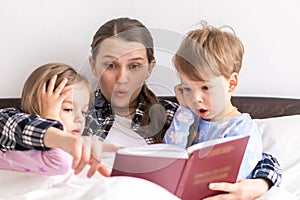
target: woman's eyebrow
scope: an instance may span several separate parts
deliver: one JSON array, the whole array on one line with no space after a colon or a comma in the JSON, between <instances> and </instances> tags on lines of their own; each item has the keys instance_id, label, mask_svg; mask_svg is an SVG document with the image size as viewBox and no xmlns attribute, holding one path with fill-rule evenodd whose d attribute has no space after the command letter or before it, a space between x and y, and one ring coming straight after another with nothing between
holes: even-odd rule
<instances>
[{"instance_id":1,"label":"woman's eyebrow","mask_svg":"<svg viewBox=\"0 0 300 200\"><path fill-rule=\"evenodd\" d=\"M146 59L142 56L138 56L128 59L128 61L138 61L139 60L143 61ZM118 60L118 57L108 54L106 55L105 56L104 54L103 59L106 58L116 60Z\"/></svg>"},{"instance_id":2,"label":"woman's eyebrow","mask_svg":"<svg viewBox=\"0 0 300 200\"><path fill-rule=\"evenodd\" d=\"M140 56L138 57L130 58L129 61L135 61L140 60L144 61L146 59L144 57Z\"/></svg>"},{"instance_id":3,"label":"woman's eyebrow","mask_svg":"<svg viewBox=\"0 0 300 200\"><path fill-rule=\"evenodd\" d=\"M118 58L112 55L104 55L103 58L117 59Z\"/></svg>"}]
</instances>

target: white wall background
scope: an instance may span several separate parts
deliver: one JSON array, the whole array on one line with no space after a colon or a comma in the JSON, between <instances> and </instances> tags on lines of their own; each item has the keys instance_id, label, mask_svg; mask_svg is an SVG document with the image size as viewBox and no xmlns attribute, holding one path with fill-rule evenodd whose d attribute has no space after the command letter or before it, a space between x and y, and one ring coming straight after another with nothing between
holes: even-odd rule
<instances>
[{"instance_id":1,"label":"white wall background","mask_svg":"<svg viewBox=\"0 0 300 200\"><path fill-rule=\"evenodd\" d=\"M243 66L240 76L240 83L235 95L289 97L300 98L300 64L299 60L300 54L299 48L300 42L300 0L294 0L188 0L184 1L164 0L159 1L123 0L42 0L0 0L0 67L1 71L0 86L0 97L19 97L24 82L33 69L47 62L62 62L70 64L83 73L89 73L87 60L93 35L100 25L108 20L116 17L125 16L138 19L146 25L153 33L156 46L156 56L158 64L152 77L148 82L159 95L173 94L173 85L178 82L170 60L183 34L195 27L199 20L204 19L210 24L217 26L226 24L231 25L243 42L246 50Z\"/></svg>"}]
</instances>

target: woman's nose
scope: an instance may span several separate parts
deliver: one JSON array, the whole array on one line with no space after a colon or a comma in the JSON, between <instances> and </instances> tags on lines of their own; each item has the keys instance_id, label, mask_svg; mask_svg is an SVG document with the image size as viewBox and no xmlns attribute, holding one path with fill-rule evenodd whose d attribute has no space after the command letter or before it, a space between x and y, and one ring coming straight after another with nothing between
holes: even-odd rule
<instances>
[{"instance_id":1,"label":"woman's nose","mask_svg":"<svg viewBox=\"0 0 300 200\"><path fill-rule=\"evenodd\" d=\"M120 68L118 76L118 83L120 84L129 82L128 81L128 77L129 73L127 69L125 67L121 67L123 68Z\"/></svg>"}]
</instances>

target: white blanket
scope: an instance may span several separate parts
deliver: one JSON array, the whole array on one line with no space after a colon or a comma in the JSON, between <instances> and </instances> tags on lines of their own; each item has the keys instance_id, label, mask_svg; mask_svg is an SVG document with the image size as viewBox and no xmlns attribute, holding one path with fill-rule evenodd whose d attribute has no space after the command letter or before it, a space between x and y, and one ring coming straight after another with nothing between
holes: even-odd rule
<instances>
[{"instance_id":1,"label":"white blanket","mask_svg":"<svg viewBox=\"0 0 300 200\"><path fill-rule=\"evenodd\" d=\"M74 200L89 199L89 200L96 199L106 200L119 199L152 199L163 199L178 200L178 198L166 190L155 184L145 180L127 177L111 177L107 178L100 175L97 175L90 179L85 177L84 172L78 176L69 174L65 176L46 177L24 173L8 171L0 171L0 175L1 179L0 184L0 199L11 200L9 199L18 200L48 200L70 199Z\"/></svg>"}]
</instances>

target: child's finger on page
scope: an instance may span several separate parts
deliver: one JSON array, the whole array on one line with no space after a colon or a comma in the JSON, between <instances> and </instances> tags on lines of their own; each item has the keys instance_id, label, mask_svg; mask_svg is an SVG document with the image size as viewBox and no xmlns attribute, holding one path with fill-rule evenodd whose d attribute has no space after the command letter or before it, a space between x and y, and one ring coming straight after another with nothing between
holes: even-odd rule
<instances>
[{"instance_id":1,"label":"child's finger on page","mask_svg":"<svg viewBox=\"0 0 300 200\"><path fill-rule=\"evenodd\" d=\"M100 164L97 170L101 175L108 177L111 175L111 171L106 168L103 164Z\"/></svg>"},{"instance_id":2,"label":"child's finger on page","mask_svg":"<svg viewBox=\"0 0 300 200\"><path fill-rule=\"evenodd\" d=\"M75 174L79 174L89 162L90 158L90 154L86 152L88 151L84 150L84 147L83 150L82 155L80 161L78 165L74 170L74 171Z\"/></svg>"},{"instance_id":3,"label":"child's finger on page","mask_svg":"<svg viewBox=\"0 0 300 200\"><path fill-rule=\"evenodd\" d=\"M93 176L97 170L99 165L100 161L96 159L93 157L91 157L90 164L90 168L87 174L88 179L89 178Z\"/></svg>"},{"instance_id":4,"label":"child's finger on page","mask_svg":"<svg viewBox=\"0 0 300 200\"><path fill-rule=\"evenodd\" d=\"M92 142L90 137L88 136L81 136L80 138L82 146L82 151L81 158L79 164L75 170L74 173L77 174L82 171L85 166L90 162L91 156L91 148Z\"/></svg>"}]
</instances>

